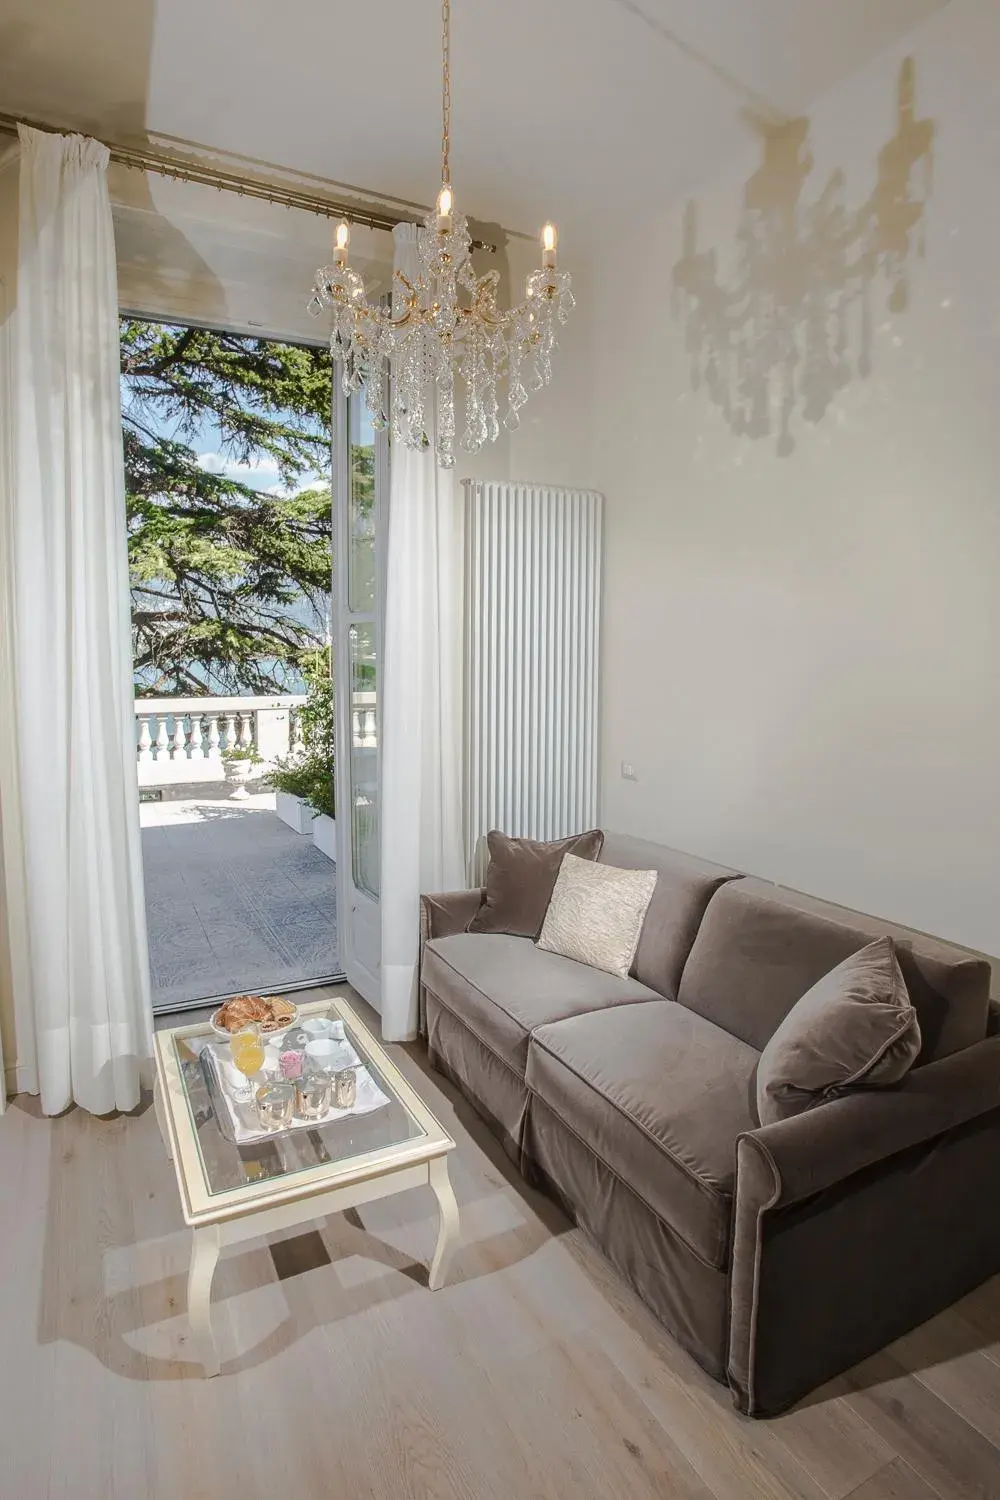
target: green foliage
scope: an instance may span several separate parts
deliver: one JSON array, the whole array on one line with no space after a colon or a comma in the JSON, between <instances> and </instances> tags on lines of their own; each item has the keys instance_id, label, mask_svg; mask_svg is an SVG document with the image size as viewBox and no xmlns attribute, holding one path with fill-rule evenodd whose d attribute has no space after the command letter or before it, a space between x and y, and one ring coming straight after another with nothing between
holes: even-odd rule
<instances>
[{"instance_id":1,"label":"green foliage","mask_svg":"<svg viewBox=\"0 0 1000 1500\"><path fill-rule=\"evenodd\" d=\"M301 798L308 803L316 815L322 813L335 818L335 796L333 767L314 756L305 758L293 763L284 762L268 774L268 782L276 790Z\"/></svg>"},{"instance_id":2,"label":"green foliage","mask_svg":"<svg viewBox=\"0 0 1000 1500\"><path fill-rule=\"evenodd\" d=\"M308 753L315 755L332 767L334 758L335 732L335 710L330 647L325 646L306 655L301 661L301 671L306 683L307 701L300 711L300 722L305 746Z\"/></svg>"},{"instance_id":3,"label":"green foliage","mask_svg":"<svg viewBox=\"0 0 1000 1500\"><path fill-rule=\"evenodd\" d=\"M222 752L222 759L223 763L248 761L252 764L262 764L262 758L255 746L239 746L228 748Z\"/></svg>"},{"instance_id":4,"label":"green foliage","mask_svg":"<svg viewBox=\"0 0 1000 1500\"><path fill-rule=\"evenodd\" d=\"M123 319L120 324L123 419L134 658L137 685L145 694L282 692L320 644L315 621L325 618L330 587L332 530L329 486L294 491L298 481L329 466L330 352L230 334ZM276 465L286 493L272 495L200 466L191 442L207 420L219 426L223 457L239 464L267 459Z\"/></svg>"},{"instance_id":5,"label":"green foliage","mask_svg":"<svg viewBox=\"0 0 1000 1500\"><path fill-rule=\"evenodd\" d=\"M305 799L316 813L335 818L334 756L335 734L335 715L330 648L325 647L306 656L302 662L302 671L306 681L307 701L299 712L305 750L296 758L279 761L267 778L274 789Z\"/></svg>"},{"instance_id":6,"label":"green foliage","mask_svg":"<svg viewBox=\"0 0 1000 1500\"><path fill-rule=\"evenodd\" d=\"M307 800L313 788L313 771L305 759L300 759L294 762L286 760L278 762L274 768L268 772L267 781L274 790Z\"/></svg>"},{"instance_id":7,"label":"green foliage","mask_svg":"<svg viewBox=\"0 0 1000 1500\"><path fill-rule=\"evenodd\" d=\"M325 764L314 758L307 763L309 770L308 789L305 794L305 799L317 815L322 814L335 819L336 811L333 764Z\"/></svg>"}]
</instances>

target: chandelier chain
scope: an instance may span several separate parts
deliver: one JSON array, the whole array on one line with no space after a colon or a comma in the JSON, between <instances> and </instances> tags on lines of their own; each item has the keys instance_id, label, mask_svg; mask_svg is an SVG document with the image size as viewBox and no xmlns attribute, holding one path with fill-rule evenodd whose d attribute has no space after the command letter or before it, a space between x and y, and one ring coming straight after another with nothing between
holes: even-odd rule
<instances>
[{"instance_id":1,"label":"chandelier chain","mask_svg":"<svg viewBox=\"0 0 1000 1500\"><path fill-rule=\"evenodd\" d=\"M442 182L450 184L450 152L451 106L450 35L450 0L442 0Z\"/></svg>"}]
</instances>

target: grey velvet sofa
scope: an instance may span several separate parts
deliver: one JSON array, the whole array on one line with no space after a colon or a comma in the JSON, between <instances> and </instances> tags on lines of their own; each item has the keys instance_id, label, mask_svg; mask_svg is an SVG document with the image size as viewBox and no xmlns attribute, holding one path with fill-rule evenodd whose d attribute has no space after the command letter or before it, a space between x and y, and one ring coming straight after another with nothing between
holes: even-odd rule
<instances>
[{"instance_id":1,"label":"grey velvet sofa","mask_svg":"<svg viewBox=\"0 0 1000 1500\"><path fill-rule=\"evenodd\" d=\"M478 890L422 898L421 1024L433 1065L450 1077L494 1131L527 1179L548 1190L592 1237L669 1330L714 1377L730 1384L738 1408L754 1416L775 1414L1000 1271L1000 1034L989 999L990 965L960 949L635 839L608 835L601 858L609 864L659 870L631 977L625 981L536 948L529 939L464 931L482 897ZM792 1005L820 976L882 932L893 936L922 1031L924 1050L902 1085L843 1096L762 1128L755 1112L755 1068L760 1051Z\"/></svg>"}]
</instances>

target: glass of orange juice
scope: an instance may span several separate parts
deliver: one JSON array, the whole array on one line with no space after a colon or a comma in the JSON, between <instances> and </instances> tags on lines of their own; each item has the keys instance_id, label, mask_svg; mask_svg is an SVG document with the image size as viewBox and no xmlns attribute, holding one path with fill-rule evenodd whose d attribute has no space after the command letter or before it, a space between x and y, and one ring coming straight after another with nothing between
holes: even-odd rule
<instances>
[{"instance_id":1,"label":"glass of orange juice","mask_svg":"<svg viewBox=\"0 0 1000 1500\"><path fill-rule=\"evenodd\" d=\"M263 1068L265 1057L264 1044L258 1025L250 1024L232 1035L230 1039L230 1049L234 1066L241 1072L248 1081Z\"/></svg>"}]
</instances>

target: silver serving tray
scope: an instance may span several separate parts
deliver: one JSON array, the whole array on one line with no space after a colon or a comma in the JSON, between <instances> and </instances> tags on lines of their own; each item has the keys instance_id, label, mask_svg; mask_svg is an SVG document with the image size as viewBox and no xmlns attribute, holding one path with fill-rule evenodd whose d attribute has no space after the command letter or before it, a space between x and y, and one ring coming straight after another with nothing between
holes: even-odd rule
<instances>
[{"instance_id":1,"label":"silver serving tray","mask_svg":"<svg viewBox=\"0 0 1000 1500\"><path fill-rule=\"evenodd\" d=\"M199 1059L217 1125L221 1134L226 1141L239 1147L302 1130L310 1130L382 1108L390 1102L389 1096L380 1090L362 1060L352 1065L358 1074L358 1098L361 1103L366 1082L379 1096L365 1107L357 1107L347 1110L332 1107L326 1115L317 1119L295 1119L280 1130L272 1130L261 1127L254 1128L244 1125L238 1135L235 1126L235 1111L239 1108L245 1117L252 1114L252 1106L237 1106L226 1092L218 1069L214 1047L210 1044L201 1047Z\"/></svg>"}]
</instances>

